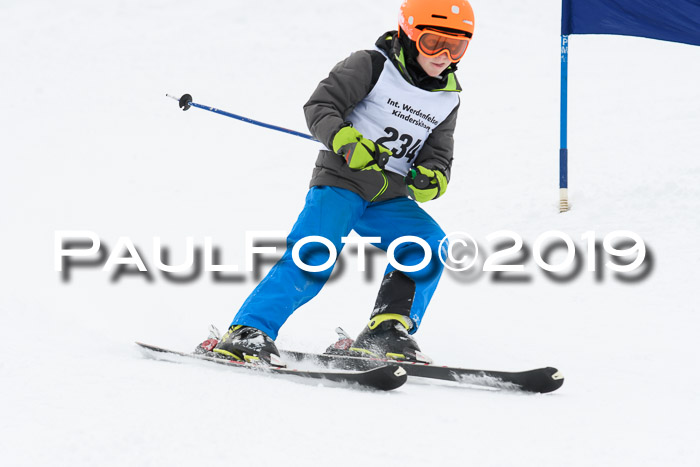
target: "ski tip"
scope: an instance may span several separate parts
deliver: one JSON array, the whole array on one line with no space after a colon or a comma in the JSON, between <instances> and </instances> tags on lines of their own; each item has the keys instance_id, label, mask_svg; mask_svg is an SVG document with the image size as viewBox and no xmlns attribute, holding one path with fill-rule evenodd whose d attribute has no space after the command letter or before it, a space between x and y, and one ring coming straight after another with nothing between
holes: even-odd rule
<instances>
[{"instance_id":1,"label":"ski tip","mask_svg":"<svg viewBox=\"0 0 700 467\"><path fill-rule=\"evenodd\" d=\"M543 393L547 393L552 392L560 388L564 383L564 376L562 372L553 367L547 367L537 370L533 370L529 378L527 378L526 383L523 389L530 392Z\"/></svg>"},{"instance_id":2,"label":"ski tip","mask_svg":"<svg viewBox=\"0 0 700 467\"><path fill-rule=\"evenodd\" d=\"M407 380L407 373L405 369L398 365L386 365L367 371L365 374L365 383L374 388L387 391L401 387Z\"/></svg>"}]
</instances>

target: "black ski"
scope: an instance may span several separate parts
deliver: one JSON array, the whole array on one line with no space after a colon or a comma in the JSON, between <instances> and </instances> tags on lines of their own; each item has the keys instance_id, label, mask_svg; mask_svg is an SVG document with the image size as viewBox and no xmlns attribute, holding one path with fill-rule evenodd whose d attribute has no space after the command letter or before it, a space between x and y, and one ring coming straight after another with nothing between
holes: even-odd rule
<instances>
[{"instance_id":1,"label":"black ski","mask_svg":"<svg viewBox=\"0 0 700 467\"><path fill-rule=\"evenodd\" d=\"M196 354L171 350L143 343L135 342L142 348L152 351L207 361L231 367L263 374L277 376L285 376L297 378L311 379L351 385L358 385L362 387L386 391L395 389L403 385L407 379L406 371L400 365L390 362L374 365L370 368L364 369L341 369L353 371L316 371L298 370L249 364L223 358L210 356L205 354Z\"/></svg>"},{"instance_id":2,"label":"black ski","mask_svg":"<svg viewBox=\"0 0 700 467\"><path fill-rule=\"evenodd\" d=\"M469 369L399 361L341 355L319 354L281 350L282 359L288 361L309 362L332 369L338 369L366 371L379 366L391 364L398 365L404 369L409 376L442 380L493 388L539 393L546 393L554 391L563 385L564 377L556 368L548 367L519 372L510 372Z\"/></svg>"}]
</instances>

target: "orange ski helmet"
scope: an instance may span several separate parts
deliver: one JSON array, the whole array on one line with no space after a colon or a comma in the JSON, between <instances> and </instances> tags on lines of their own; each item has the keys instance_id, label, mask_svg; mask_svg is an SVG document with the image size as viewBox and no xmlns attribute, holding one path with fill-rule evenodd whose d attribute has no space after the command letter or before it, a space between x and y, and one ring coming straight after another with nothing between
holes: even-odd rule
<instances>
[{"instance_id":1,"label":"orange ski helmet","mask_svg":"<svg viewBox=\"0 0 700 467\"><path fill-rule=\"evenodd\" d=\"M449 33L452 32L457 34L462 33L471 39L474 29L474 12L468 0L404 0L400 8L399 25L412 41L417 41L421 31L425 28L432 28Z\"/></svg>"}]
</instances>

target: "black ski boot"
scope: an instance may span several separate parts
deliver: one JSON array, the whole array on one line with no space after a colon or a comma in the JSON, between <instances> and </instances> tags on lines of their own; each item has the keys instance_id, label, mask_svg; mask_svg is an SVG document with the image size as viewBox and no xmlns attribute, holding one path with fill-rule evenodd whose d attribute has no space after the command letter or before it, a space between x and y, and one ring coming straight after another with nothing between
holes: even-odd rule
<instances>
[{"instance_id":1,"label":"black ski boot","mask_svg":"<svg viewBox=\"0 0 700 467\"><path fill-rule=\"evenodd\" d=\"M421 353L420 349L409 333L415 323L409 318L413 302L416 287L414 281L402 272L394 270L384 276L371 317L370 321L354 342L348 349L352 355L397 360L431 363L431 359Z\"/></svg>"},{"instance_id":2,"label":"black ski boot","mask_svg":"<svg viewBox=\"0 0 700 467\"><path fill-rule=\"evenodd\" d=\"M388 359L394 360L427 363L432 363L431 359L422 353L418 345L408 332L413 326L412 321L407 317L399 314L385 313L373 317L348 350L351 355L364 357Z\"/></svg>"},{"instance_id":3,"label":"black ski boot","mask_svg":"<svg viewBox=\"0 0 700 467\"><path fill-rule=\"evenodd\" d=\"M255 328L241 325L232 325L213 349L213 352L225 357L234 359L241 362L261 364L278 367L284 367L285 365L282 361L278 350L273 340L263 332Z\"/></svg>"}]
</instances>

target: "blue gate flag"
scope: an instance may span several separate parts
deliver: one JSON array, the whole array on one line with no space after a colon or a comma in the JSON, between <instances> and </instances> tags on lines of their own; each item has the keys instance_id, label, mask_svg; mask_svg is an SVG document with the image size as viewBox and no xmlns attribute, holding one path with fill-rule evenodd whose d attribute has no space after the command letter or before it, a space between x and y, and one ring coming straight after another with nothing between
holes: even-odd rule
<instances>
[{"instance_id":1,"label":"blue gate flag","mask_svg":"<svg viewBox=\"0 0 700 467\"><path fill-rule=\"evenodd\" d=\"M636 36L695 45L700 45L700 0L562 0L562 35L577 34L607 34Z\"/></svg>"}]
</instances>

